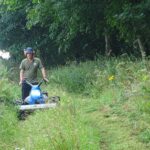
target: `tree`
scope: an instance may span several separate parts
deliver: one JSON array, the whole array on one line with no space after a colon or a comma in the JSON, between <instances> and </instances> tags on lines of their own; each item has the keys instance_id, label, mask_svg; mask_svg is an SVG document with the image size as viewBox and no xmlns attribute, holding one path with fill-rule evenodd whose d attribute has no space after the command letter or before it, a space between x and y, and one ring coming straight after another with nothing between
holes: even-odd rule
<instances>
[{"instance_id":1,"label":"tree","mask_svg":"<svg viewBox=\"0 0 150 150\"><path fill-rule=\"evenodd\" d=\"M100 54L110 55L110 53L119 54L122 48L124 53L125 51L124 47L128 47L133 45L138 44L143 60L145 57L145 51L148 52L150 35L149 24L150 24L149 19L150 4L149 0L108 0L104 1L96 0L88 0L84 1L78 0L32 0L28 1L24 0L5 0L1 3L0 22L0 29L5 32L0 33L0 37L3 37L0 41L1 45L10 49L17 49L17 53L20 48L28 45L32 46L38 50L38 52L46 61L53 60L52 62L59 60L60 62L64 62L69 58L70 60L78 58L79 59L93 59L97 53ZM21 25L19 24L21 19ZM13 36L17 34L17 37Z\"/></svg>"},{"instance_id":2,"label":"tree","mask_svg":"<svg viewBox=\"0 0 150 150\"><path fill-rule=\"evenodd\" d=\"M118 2L117 0L110 1L110 4L108 5L107 12L107 19L109 24L114 28L118 29L120 33L120 37L124 39L128 44L132 44L135 43L136 40L139 45L139 48L143 59L145 59L145 50L144 46L148 43L148 39L150 38L149 33L150 33L149 26L149 17L148 13L150 10L150 1L148 0L142 0L144 1L138 0L122 0ZM145 42L145 43L143 42L144 40Z\"/></svg>"}]
</instances>

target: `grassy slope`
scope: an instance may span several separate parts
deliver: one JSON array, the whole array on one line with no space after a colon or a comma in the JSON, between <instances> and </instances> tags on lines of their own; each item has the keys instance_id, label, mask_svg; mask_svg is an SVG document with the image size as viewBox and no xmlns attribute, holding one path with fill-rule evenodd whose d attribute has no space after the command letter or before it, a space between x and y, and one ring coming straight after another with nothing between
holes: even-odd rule
<instances>
[{"instance_id":1,"label":"grassy slope","mask_svg":"<svg viewBox=\"0 0 150 150\"><path fill-rule=\"evenodd\" d=\"M149 116L150 112L150 104L149 100L150 96L149 91L150 82L149 69L149 63L147 60L146 65L139 61L132 62L126 59L116 59L106 60L102 58L95 62L88 62L78 65L71 65L67 67L59 67L56 69L49 71L50 84L43 88L48 91L50 96L57 95L61 96L61 105L55 110L37 111L32 115L29 116L26 121L14 121L15 130L7 123L8 132L12 133L8 137L5 132L1 134L2 144L0 148L6 149L10 149L18 147L28 149L26 150L34 149L39 150L43 149L66 150L85 149L95 150L99 149L106 150L144 150L150 148L150 124L149 126L150 118ZM5 116L5 121L10 119ZM11 114L13 118L16 114ZM14 136L13 140L9 138Z\"/></svg>"}]
</instances>

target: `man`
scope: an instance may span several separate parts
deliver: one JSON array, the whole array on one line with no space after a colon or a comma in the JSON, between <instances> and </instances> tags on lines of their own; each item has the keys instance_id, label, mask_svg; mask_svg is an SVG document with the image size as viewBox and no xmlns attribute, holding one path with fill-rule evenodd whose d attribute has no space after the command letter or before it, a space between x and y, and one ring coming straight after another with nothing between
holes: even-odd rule
<instances>
[{"instance_id":1,"label":"man","mask_svg":"<svg viewBox=\"0 0 150 150\"><path fill-rule=\"evenodd\" d=\"M23 59L20 65L20 80L19 84L22 85L22 100L23 100L29 95L31 88L26 82L26 80L32 83L37 82L37 73L38 69L41 69L42 74L43 78L47 83L48 81L47 77L46 79L46 74L45 69L42 64L40 59L35 57L34 54L35 54L32 48L30 47L29 47L24 50L24 54L26 57L27 58Z\"/></svg>"}]
</instances>

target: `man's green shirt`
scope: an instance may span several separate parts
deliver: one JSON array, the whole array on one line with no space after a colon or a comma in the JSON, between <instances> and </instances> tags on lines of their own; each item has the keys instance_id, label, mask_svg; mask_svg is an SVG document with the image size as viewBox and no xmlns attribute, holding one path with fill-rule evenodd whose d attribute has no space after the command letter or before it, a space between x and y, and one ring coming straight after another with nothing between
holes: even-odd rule
<instances>
[{"instance_id":1,"label":"man's green shirt","mask_svg":"<svg viewBox=\"0 0 150 150\"><path fill-rule=\"evenodd\" d=\"M40 59L38 58L33 58L33 61L31 62L30 63L26 57L25 59L23 59L20 65L20 69L24 71L24 78L29 81L31 82L36 81L37 81L37 73L38 69L42 69L43 67L43 66Z\"/></svg>"}]
</instances>

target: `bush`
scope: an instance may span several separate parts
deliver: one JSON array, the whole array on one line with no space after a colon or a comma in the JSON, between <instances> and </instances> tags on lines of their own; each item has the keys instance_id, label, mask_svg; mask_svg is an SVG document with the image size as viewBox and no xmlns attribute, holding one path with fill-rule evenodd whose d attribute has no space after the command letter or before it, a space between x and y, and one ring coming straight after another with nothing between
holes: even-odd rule
<instances>
[{"instance_id":1,"label":"bush","mask_svg":"<svg viewBox=\"0 0 150 150\"><path fill-rule=\"evenodd\" d=\"M50 82L53 83L61 85L61 86L66 88L69 92L80 93L81 93L86 89L86 85L91 82L92 78L93 79L92 75L93 75L94 66L90 62L88 63L83 65L81 64L78 66L74 65L70 65L70 67L64 67L60 69L54 70L52 72L50 78Z\"/></svg>"}]
</instances>

